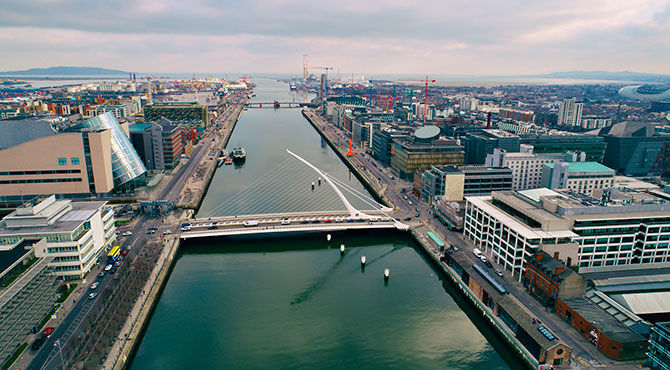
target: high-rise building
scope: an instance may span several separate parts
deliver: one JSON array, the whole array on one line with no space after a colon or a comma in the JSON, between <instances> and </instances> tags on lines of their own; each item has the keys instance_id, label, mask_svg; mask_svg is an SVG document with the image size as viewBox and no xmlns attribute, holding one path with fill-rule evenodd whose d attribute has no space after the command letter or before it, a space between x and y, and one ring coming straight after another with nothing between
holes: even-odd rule
<instances>
[{"instance_id":1,"label":"high-rise building","mask_svg":"<svg viewBox=\"0 0 670 370\"><path fill-rule=\"evenodd\" d=\"M575 98L565 99L559 106L558 121L558 125L562 126L577 127L581 127L583 103L577 103Z\"/></svg>"},{"instance_id":2,"label":"high-rise building","mask_svg":"<svg viewBox=\"0 0 670 370\"><path fill-rule=\"evenodd\" d=\"M465 137L460 139L465 149L465 164L484 164L486 159L487 154L492 154L496 148L502 149L511 152L519 152L519 136L497 129L486 129L478 131L467 133Z\"/></svg>"},{"instance_id":3,"label":"high-rise building","mask_svg":"<svg viewBox=\"0 0 670 370\"><path fill-rule=\"evenodd\" d=\"M321 80L320 78L321 83L320 88L320 95L321 99L326 99L328 95L327 86L327 76L324 72L324 74L321 74Z\"/></svg>"},{"instance_id":4,"label":"high-rise building","mask_svg":"<svg viewBox=\"0 0 670 370\"><path fill-rule=\"evenodd\" d=\"M307 80L309 77L308 62L307 55L303 55L303 80Z\"/></svg>"},{"instance_id":5,"label":"high-rise building","mask_svg":"<svg viewBox=\"0 0 670 370\"><path fill-rule=\"evenodd\" d=\"M465 165L463 166L437 166L423 172L421 182L421 191L420 193L422 200L429 202L438 197L442 197L446 200L451 201L462 201L464 196L484 195L489 194L493 191L508 190L512 190L512 171L508 168L495 168L480 166Z\"/></svg>"},{"instance_id":6,"label":"high-rise building","mask_svg":"<svg viewBox=\"0 0 670 370\"><path fill-rule=\"evenodd\" d=\"M168 168L174 168L179 161L180 157L183 152L182 132L179 127L170 123L169 120L163 118L159 122L153 122L146 124L136 124L129 127L131 139L132 143L146 167L153 170L160 170Z\"/></svg>"},{"instance_id":7,"label":"high-rise building","mask_svg":"<svg viewBox=\"0 0 670 370\"><path fill-rule=\"evenodd\" d=\"M373 131L372 136L371 155L385 165L390 166L392 155L393 154L392 149L393 140L410 135L410 132L390 128L382 129Z\"/></svg>"},{"instance_id":8,"label":"high-rise building","mask_svg":"<svg viewBox=\"0 0 670 370\"><path fill-rule=\"evenodd\" d=\"M597 129L613 125L612 124L612 118L603 116L583 116L582 118L581 127L585 129Z\"/></svg>"},{"instance_id":9,"label":"high-rise building","mask_svg":"<svg viewBox=\"0 0 670 370\"><path fill-rule=\"evenodd\" d=\"M607 144L606 153L602 163L622 174L632 176L644 176L656 171L662 172L662 168L657 168L656 163L669 163L659 156L669 155L663 148L670 142L670 134L657 133L654 123L625 121L601 129L598 135L602 137Z\"/></svg>"},{"instance_id":10,"label":"high-rise building","mask_svg":"<svg viewBox=\"0 0 670 370\"><path fill-rule=\"evenodd\" d=\"M650 335L650 346L649 351L647 354L650 360L650 368L654 370L661 370L670 369L670 322L657 322L652 329Z\"/></svg>"}]
</instances>

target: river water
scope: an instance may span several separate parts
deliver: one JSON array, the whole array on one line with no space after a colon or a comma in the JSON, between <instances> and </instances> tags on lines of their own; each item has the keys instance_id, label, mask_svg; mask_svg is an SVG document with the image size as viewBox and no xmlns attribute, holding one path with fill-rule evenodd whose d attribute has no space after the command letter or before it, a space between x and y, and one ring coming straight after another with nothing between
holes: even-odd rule
<instances>
[{"instance_id":1,"label":"river water","mask_svg":"<svg viewBox=\"0 0 670 370\"><path fill-rule=\"evenodd\" d=\"M434 368L489 369L509 368L511 357L476 317L468 317L450 295L451 290L419 252L413 239L403 232L334 233L330 244L322 233L284 237L207 239L184 244L132 364L132 369L183 368L288 369L387 369L430 369ZM225 214L227 198L234 197L286 159L283 153L287 145L311 162L361 191L364 187L352 176L350 181L347 169L296 109L263 110L250 109L244 113L230 141L231 146L244 145L249 157L243 167L224 166L218 169L198 215ZM268 80L257 80L256 99L260 101L293 100L287 85ZM387 266L392 273L387 284L383 279L383 271ZM301 210L322 210L318 201L314 209L302 204ZM366 269L361 269L360 258L364 254L367 259ZM347 245L345 256L340 255L339 244ZM279 201L274 207L292 207ZM290 177L276 179L292 184Z\"/></svg>"}]
</instances>

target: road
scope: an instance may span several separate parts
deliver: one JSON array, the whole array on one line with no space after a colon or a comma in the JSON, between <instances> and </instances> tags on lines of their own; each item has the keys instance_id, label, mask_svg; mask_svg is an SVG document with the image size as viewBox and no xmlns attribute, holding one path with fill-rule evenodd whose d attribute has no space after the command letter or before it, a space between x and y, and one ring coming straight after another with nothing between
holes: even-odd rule
<instances>
[{"instance_id":1,"label":"road","mask_svg":"<svg viewBox=\"0 0 670 370\"><path fill-rule=\"evenodd\" d=\"M89 286L95 281L100 282L95 291L103 291L108 285L114 283L111 274L107 274L103 277L97 277L98 272L103 269L105 263L100 263L88 274L88 278L79 289L87 290L76 303L36 354L27 369L57 369L62 367L57 341L64 346L77 335L84 334L81 324L85 321L87 315L98 302L98 298L88 299ZM159 199L168 200L174 203L187 180L195 171L203 157L209 152L211 145L211 138L205 136L196 147L191 157L186 164L181 167L160 193ZM128 237L121 236L115 243L124 247L131 245L131 250L126 258L135 256L147 238L146 230L152 227L159 227L158 235L168 229L176 231L175 227L163 224L161 219L152 219L140 214L130 227L122 227L118 229L120 232L131 231L132 235Z\"/></svg>"}]
</instances>

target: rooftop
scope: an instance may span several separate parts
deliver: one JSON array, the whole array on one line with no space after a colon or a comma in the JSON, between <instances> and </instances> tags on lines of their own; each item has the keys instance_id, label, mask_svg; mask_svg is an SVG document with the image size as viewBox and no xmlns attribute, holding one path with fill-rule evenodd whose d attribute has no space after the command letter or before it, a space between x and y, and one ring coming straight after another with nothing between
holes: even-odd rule
<instances>
[{"instance_id":1,"label":"rooftop","mask_svg":"<svg viewBox=\"0 0 670 370\"><path fill-rule=\"evenodd\" d=\"M76 230L80 225L91 217L95 212L103 207L107 203L104 201L89 201L85 202L70 202L71 209L61 215L52 223L47 225L41 224L34 226L30 226L10 228L7 227L7 219L12 217L13 213L5 217L0 223L0 237L5 236L19 236L29 234L42 234L65 233L70 233Z\"/></svg>"},{"instance_id":2,"label":"rooftop","mask_svg":"<svg viewBox=\"0 0 670 370\"><path fill-rule=\"evenodd\" d=\"M12 265L17 261L23 258L26 254L31 253L30 249L25 249L31 246L36 242L33 241L24 241L10 249L0 250L0 275L2 275L5 270Z\"/></svg>"},{"instance_id":3,"label":"rooftop","mask_svg":"<svg viewBox=\"0 0 670 370\"><path fill-rule=\"evenodd\" d=\"M8 148L27 142L43 137L57 134L49 122L38 120L10 120L6 121L0 121L0 132L3 132L0 136L0 150Z\"/></svg>"},{"instance_id":4,"label":"rooftop","mask_svg":"<svg viewBox=\"0 0 670 370\"><path fill-rule=\"evenodd\" d=\"M601 164L597 162L565 162L568 163L568 172L610 172L614 173L614 170ZM545 165L553 169L554 167L554 163L546 163Z\"/></svg>"},{"instance_id":5,"label":"rooftop","mask_svg":"<svg viewBox=\"0 0 670 370\"><path fill-rule=\"evenodd\" d=\"M588 322L592 324L599 331L612 340L622 343L645 341L645 339L636 333L612 316L606 311L583 295L578 297L566 298L562 301Z\"/></svg>"}]
</instances>

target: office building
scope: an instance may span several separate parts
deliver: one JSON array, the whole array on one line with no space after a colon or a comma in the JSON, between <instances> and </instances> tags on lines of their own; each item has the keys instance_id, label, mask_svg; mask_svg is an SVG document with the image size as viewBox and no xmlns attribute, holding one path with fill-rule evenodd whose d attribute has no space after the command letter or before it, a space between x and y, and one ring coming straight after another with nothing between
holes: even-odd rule
<instances>
[{"instance_id":1,"label":"office building","mask_svg":"<svg viewBox=\"0 0 670 370\"><path fill-rule=\"evenodd\" d=\"M557 163L546 163L543 167L542 172L541 187L552 189L564 189L592 196L596 190L608 189L613 186L615 171L603 165L596 162L559 162Z\"/></svg>"},{"instance_id":2,"label":"office building","mask_svg":"<svg viewBox=\"0 0 670 370\"><path fill-rule=\"evenodd\" d=\"M663 168L658 168L657 163L668 163L668 158L662 158L668 156L668 152L663 150L664 146L670 143L670 134L657 133L654 123L625 121L601 129L598 134L607 144L607 149L602 163L619 173L629 176L645 176L650 174L662 172Z\"/></svg>"},{"instance_id":3,"label":"office building","mask_svg":"<svg viewBox=\"0 0 670 370\"><path fill-rule=\"evenodd\" d=\"M0 364L4 364L24 342L27 334L34 326L38 327L54 306L57 296L57 290L60 285L52 273L52 269L49 265L51 258L36 258L34 249L36 244L45 242L31 241L24 241L20 243L9 245L0 245L0 284L2 288L0 296L0 311L2 315L0 321Z\"/></svg>"},{"instance_id":4,"label":"office building","mask_svg":"<svg viewBox=\"0 0 670 370\"><path fill-rule=\"evenodd\" d=\"M165 102L148 105L144 107L144 117L146 122L157 121L163 116L174 124L179 125L194 126L198 131L202 131L209 123L209 115L207 106L202 106L194 102L190 103L186 102L179 102L171 103Z\"/></svg>"},{"instance_id":5,"label":"office building","mask_svg":"<svg viewBox=\"0 0 670 370\"><path fill-rule=\"evenodd\" d=\"M392 153L392 148L393 140L407 136L411 134L406 131L389 128L380 128L382 129L373 131L372 136L372 144L370 150L373 157L388 167L391 163Z\"/></svg>"},{"instance_id":6,"label":"office building","mask_svg":"<svg viewBox=\"0 0 670 370\"><path fill-rule=\"evenodd\" d=\"M45 242L34 245L35 257L53 258L49 264L53 269L54 273L67 279L79 279L84 277L95 264L98 258L103 254L116 238L114 220L114 211L102 201L75 202L71 200L58 200L53 195L45 197L38 198L19 207L0 222L0 248L7 248L25 241L36 240Z\"/></svg>"},{"instance_id":7,"label":"office building","mask_svg":"<svg viewBox=\"0 0 670 370\"><path fill-rule=\"evenodd\" d=\"M647 354L650 362L650 368L653 370L665 370L670 369L670 322L659 322L652 328L649 343L650 343L649 350Z\"/></svg>"},{"instance_id":8,"label":"office building","mask_svg":"<svg viewBox=\"0 0 670 370\"><path fill-rule=\"evenodd\" d=\"M583 107L583 103L577 103L575 98L571 98L563 100L560 104L558 115L558 125L562 126L575 127L581 127L582 113Z\"/></svg>"},{"instance_id":9,"label":"office building","mask_svg":"<svg viewBox=\"0 0 670 370\"><path fill-rule=\"evenodd\" d=\"M532 190L493 192L491 196L467 197L464 231L466 237L520 279L525 265L525 261L541 249L551 255L558 252L563 260L569 260L569 267L578 266L579 272L610 271L637 265L653 267L670 267L670 202L654 195L629 189L612 189L595 191L593 196L541 188Z\"/></svg>"},{"instance_id":10,"label":"office building","mask_svg":"<svg viewBox=\"0 0 670 370\"><path fill-rule=\"evenodd\" d=\"M512 172L509 168L503 167L495 168L480 166L463 165L465 166L437 166L423 172L421 182L421 190L420 194L422 199L430 203L435 199L441 197L448 201L462 201L464 196L482 195L489 194L493 191L504 190L511 190L512 186Z\"/></svg>"},{"instance_id":11,"label":"office building","mask_svg":"<svg viewBox=\"0 0 670 370\"><path fill-rule=\"evenodd\" d=\"M129 184L142 181L146 171L138 156L116 118L110 113L90 119L72 127L64 132L56 132L48 122L29 120L6 121L0 122L0 166L0 200L23 200L32 198L36 195L51 194L84 195L109 193L115 188L123 188Z\"/></svg>"},{"instance_id":12,"label":"office building","mask_svg":"<svg viewBox=\"0 0 670 370\"><path fill-rule=\"evenodd\" d=\"M362 122L355 119L352 123L352 141L354 145L359 146L363 148L371 148L372 139L373 133L381 129L382 122Z\"/></svg>"},{"instance_id":13,"label":"office building","mask_svg":"<svg viewBox=\"0 0 670 370\"><path fill-rule=\"evenodd\" d=\"M541 186L543 166L549 163L560 163L566 156L559 154L552 154L538 155L533 153L534 147L527 145L521 145L521 152L510 152L500 149L494 149L493 154L487 155L485 163L486 167L506 167L511 169L513 178L512 187L513 190L533 189Z\"/></svg>"},{"instance_id":14,"label":"office building","mask_svg":"<svg viewBox=\"0 0 670 370\"><path fill-rule=\"evenodd\" d=\"M543 134L524 134L520 135L520 143L525 144L532 145L534 154L549 154L564 153L570 151L586 152L586 161L602 162L607 144L603 138L595 135L587 134L580 134L565 132L559 133ZM603 163L609 167L614 168L606 163Z\"/></svg>"},{"instance_id":15,"label":"office building","mask_svg":"<svg viewBox=\"0 0 670 370\"><path fill-rule=\"evenodd\" d=\"M184 151L182 140L182 130L177 126L172 124L166 119L161 119L160 124L156 122L145 124L136 124L129 127L130 134L133 145L147 169L157 170L170 169L175 167Z\"/></svg>"},{"instance_id":16,"label":"office building","mask_svg":"<svg viewBox=\"0 0 670 370\"><path fill-rule=\"evenodd\" d=\"M465 137L460 139L465 149L465 164L484 164L487 154L492 154L495 148L502 149L511 152L518 152L520 148L520 140L518 136L498 129L486 129L478 131L467 133Z\"/></svg>"},{"instance_id":17,"label":"office building","mask_svg":"<svg viewBox=\"0 0 670 370\"><path fill-rule=\"evenodd\" d=\"M391 168L394 174L404 179L412 179L415 173L428 169L434 166L447 165L458 165L463 164L464 150L455 140L451 139L443 140L439 139L440 129L435 126L425 126L415 131L413 135L411 136L394 139L392 147L393 155L391 161Z\"/></svg>"},{"instance_id":18,"label":"office building","mask_svg":"<svg viewBox=\"0 0 670 370\"><path fill-rule=\"evenodd\" d=\"M610 126L612 125L612 118L608 117L600 116L583 116L582 118L581 127L585 129L597 129Z\"/></svg>"}]
</instances>

